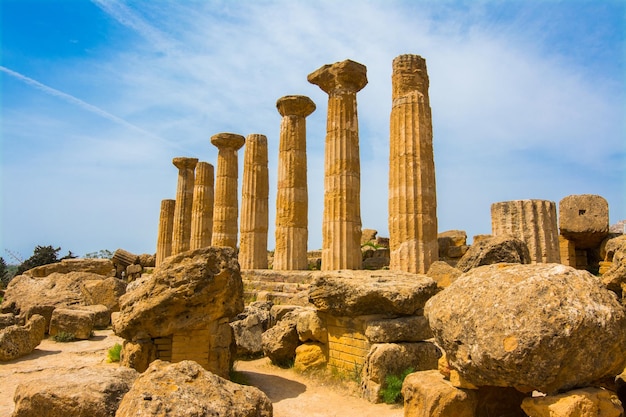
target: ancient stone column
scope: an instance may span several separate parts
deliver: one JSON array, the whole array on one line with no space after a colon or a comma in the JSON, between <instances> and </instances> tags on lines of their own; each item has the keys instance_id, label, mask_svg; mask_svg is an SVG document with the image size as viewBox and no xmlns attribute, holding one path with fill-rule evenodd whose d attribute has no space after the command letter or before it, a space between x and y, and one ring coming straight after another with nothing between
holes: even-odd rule
<instances>
[{"instance_id":1,"label":"ancient stone column","mask_svg":"<svg viewBox=\"0 0 626 417\"><path fill-rule=\"evenodd\" d=\"M390 121L389 207L390 269L413 273L426 273L433 262L438 260L437 207L431 112L428 93L429 83L425 59L417 55L400 55L394 59L392 77L392 107Z\"/></svg>"},{"instance_id":2,"label":"ancient stone column","mask_svg":"<svg viewBox=\"0 0 626 417\"><path fill-rule=\"evenodd\" d=\"M312 113L316 107L312 100L305 96L290 95L280 98L276 104L278 111L282 117L280 128L280 138L278 162L278 177L276 209L275 251L273 265L273 270L308 270L307 248L308 238L308 197L307 174L306 137L306 117Z\"/></svg>"},{"instance_id":3,"label":"ancient stone column","mask_svg":"<svg viewBox=\"0 0 626 417\"><path fill-rule=\"evenodd\" d=\"M155 266L159 266L165 258L171 255L172 249L172 239L175 204L175 200L169 199L165 199L161 201L159 220Z\"/></svg>"},{"instance_id":4,"label":"ancient stone column","mask_svg":"<svg viewBox=\"0 0 626 417\"><path fill-rule=\"evenodd\" d=\"M173 159L173 163L179 170L174 215L174 219L172 237L172 256L190 249L192 204L194 183L194 171L195 167L198 162L197 158L178 157Z\"/></svg>"},{"instance_id":5,"label":"ancient stone column","mask_svg":"<svg viewBox=\"0 0 626 417\"><path fill-rule=\"evenodd\" d=\"M225 246L236 248L237 244L238 222L238 161L237 152L243 145L245 141L244 137L240 135L232 133L220 133L211 137L211 143L218 148L217 167L217 171L215 181L215 198L213 224L212 246Z\"/></svg>"},{"instance_id":6,"label":"ancient stone column","mask_svg":"<svg viewBox=\"0 0 626 417\"><path fill-rule=\"evenodd\" d=\"M544 200L516 200L491 204L492 235L496 236L509 235L524 241L528 247L532 263L560 263L560 250L557 220L556 203Z\"/></svg>"},{"instance_id":7,"label":"ancient stone column","mask_svg":"<svg viewBox=\"0 0 626 417\"><path fill-rule=\"evenodd\" d=\"M259 134L249 134L246 139L246 145L244 153L240 229L240 244L238 257L241 269L267 269L268 265L267 243L268 237L268 208L269 190L268 157L267 140L266 136Z\"/></svg>"},{"instance_id":8,"label":"ancient stone column","mask_svg":"<svg viewBox=\"0 0 626 417\"><path fill-rule=\"evenodd\" d=\"M192 250L204 247L210 246L212 238L213 218L214 192L214 167L210 163L204 162L199 162L196 167L192 208L190 249Z\"/></svg>"},{"instance_id":9,"label":"ancient stone column","mask_svg":"<svg viewBox=\"0 0 626 417\"><path fill-rule=\"evenodd\" d=\"M360 202L360 161L356 94L367 84L366 66L348 59L334 64L325 65L308 75L308 81L318 86L329 95L325 147L324 205L322 229L322 270L360 269L362 260L360 247L361 229Z\"/></svg>"}]
</instances>

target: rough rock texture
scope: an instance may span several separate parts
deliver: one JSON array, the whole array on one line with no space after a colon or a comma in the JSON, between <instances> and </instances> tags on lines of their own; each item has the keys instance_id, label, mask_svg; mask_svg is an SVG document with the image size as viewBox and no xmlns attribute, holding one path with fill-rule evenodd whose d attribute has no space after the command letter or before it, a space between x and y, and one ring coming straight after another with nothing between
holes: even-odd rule
<instances>
[{"instance_id":1,"label":"rough rock texture","mask_svg":"<svg viewBox=\"0 0 626 417\"><path fill-rule=\"evenodd\" d=\"M0 314L0 330L13 325L16 324L15 315L11 313L6 313L4 314Z\"/></svg>"},{"instance_id":2,"label":"rough rock texture","mask_svg":"<svg viewBox=\"0 0 626 417\"><path fill-rule=\"evenodd\" d=\"M315 309L305 309L298 312L297 317L297 331L300 341L303 342L311 341L324 343L328 343L328 332L323 321Z\"/></svg>"},{"instance_id":3,"label":"rough rock texture","mask_svg":"<svg viewBox=\"0 0 626 417\"><path fill-rule=\"evenodd\" d=\"M361 387L365 398L374 403L380 402L380 391L388 375L400 375L405 371L411 367L414 371L423 371L437 369L438 365L438 360L441 355L440 351L433 343L425 342L419 343L386 343L373 345L366 358L363 369Z\"/></svg>"},{"instance_id":4,"label":"rough rock texture","mask_svg":"<svg viewBox=\"0 0 626 417\"><path fill-rule=\"evenodd\" d=\"M10 326L0 331L0 361L9 361L26 355L33 351L37 345L39 345L45 334L45 325L46 321L44 317L36 315L29 319L25 326L18 326L16 325Z\"/></svg>"},{"instance_id":5,"label":"rough rock texture","mask_svg":"<svg viewBox=\"0 0 626 417\"><path fill-rule=\"evenodd\" d=\"M244 312L240 313L229 325L232 327L237 347L237 355L257 355L263 353L262 342L261 335L269 328L271 303L267 302L261 302L257 301L245 307Z\"/></svg>"},{"instance_id":6,"label":"rough rock texture","mask_svg":"<svg viewBox=\"0 0 626 417\"><path fill-rule=\"evenodd\" d=\"M14 399L16 404L13 417L114 417L121 400L139 374L134 370L122 367L115 368L107 367L98 368L84 368L78 371L57 374L45 379L36 380L19 385L16 390Z\"/></svg>"},{"instance_id":7,"label":"rough rock texture","mask_svg":"<svg viewBox=\"0 0 626 417\"><path fill-rule=\"evenodd\" d=\"M459 277L462 273L462 271L456 268L451 266L447 263L442 261L437 261L432 263L426 275L431 278L436 282L438 287L443 288L447 287Z\"/></svg>"},{"instance_id":8,"label":"rough rock texture","mask_svg":"<svg viewBox=\"0 0 626 417\"><path fill-rule=\"evenodd\" d=\"M262 334L262 345L265 356L269 357L272 362L280 366L285 366L289 365L293 362L299 342L298 334L296 328L297 313L289 313L282 318L277 324Z\"/></svg>"},{"instance_id":9,"label":"rough rock texture","mask_svg":"<svg viewBox=\"0 0 626 417\"><path fill-rule=\"evenodd\" d=\"M373 314L411 315L422 309L426 301L437 292L436 282L424 275L404 273L395 271L337 271L322 275L311 284L309 295L309 300L321 311L340 317L352 317Z\"/></svg>"},{"instance_id":10,"label":"rough rock texture","mask_svg":"<svg viewBox=\"0 0 626 417\"><path fill-rule=\"evenodd\" d=\"M477 392L453 387L437 370L412 373L405 378L402 388L402 394L404 398L404 417L475 417L474 412L478 402L477 397Z\"/></svg>"},{"instance_id":11,"label":"rough rock texture","mask_svg":"<svg viewBox=\"0 0 626 417\"><path fill-rule=\"evenodd\" d=\"M365 334L370 343L418 342L431 338L433 336L429 326L428 320L423 316L408 316L399 318L387 319L378 319L372 320L366 323Z\"/></svg>"},{"instance_id":12,"label":"rough rock texture","mask_svg":"<svg viewBox=\"0 0 626 417\"><path fill-rule=\"evenodd\" d=\"M111 312L119 311L119 299L126 291L127 283L114 277L110 277L102 280L92 280L81 282L80 289L86 305L97 305L99 304L107 306Z\"/></svg>"},{"instance_id":13,"label":"rough rock texture","mask_svg":"<svg viewBox=\"0 0 626 417\"><path fill-rule=\"evenodd\" d=\"M151 362L157 359L157 350L155 345L151 339L141 339L143 340L131 341L125 340L120 355L120 365L134 369L142 374L147 369Z\"/></svg>"},{"instance_id":14,"label":"rough rock texture","mask_svg":"<svg viewBox=\"0 0 626 417\"><path fill-rule=\"evenodd\" d=\"M559 225L560 233L567 239L574 242L577 249L589 249L599 245L609 232L609 209L608 202L602 197L598 195L585 194L583 195L571 195L564 198L559 202Z\"/></svg>"},{"instance_id":15,"label":"rough rock texture","mask_svg":"<svg viewBox=\"0 0 626 417\"><path fill-rule=\"evenodd\" d=\"M295 354L294 369L300 372L305 372L313 369L317 369L325 367L328 361L326 350L324 345L320 343L309 342L296 347Z\"/></svg>"},{"instance_id":16,"label":"rough rock texture","mask_svg":"<svg viewBox=\"0 0 626 417\"><path fill-rule=\"evenodd\" d=\"M626 312L616 299L615 295L604 288L597 278L586 272L558 264L540 264L530 265L500 264L477 268L465 274L427 303L425 311L438 344L446 352L449 363L467 380L477 386L488 385L514 387L523 392L534 390L551 393L587 384L606 376L614 376L623 369L626 358Z\"/></svg>"},{"instance_id":17,"label":"rough rock texture","mask_svg":"<svg viewBox=\"0 0 626 417\"><path fill-rule=\"evenodd\" d=\"M614 393L600 388L584 388L557 395L542 397L526 398L522 403L522 409L526 412L529 417L617 417L623 416L624 409Z\"/></svg>"},{"instance_id":18,"label":"rough rock texture","mask_svg":"<svg viewBox=\"0 0 626 417\"><path fill-rule=\"evenodd\" d=\"M615 292L619 295L622 294L622 284L626 283L626 236L624 235L608 240L604 247L605 255L605 260L612 262L611 266L609 268L602 276L602 282L608 289Z\"/></svg>"},{"instance_id":19,"label":"rough rock texture","mask_svg":"<svg viewBox=\"0 0 626 417\"><path fill-rule=\"evenodd\" d=\"M177 332L201 328L211 322L224 318L232 318L243 310L243 286L234 249L221 247L207 247L173 256L166 259L142 285L126 289L127 293L120 299L121 310L112 326L116 334L126 339L131 340L148 336L152 338L171 335Z\"/></svg>"},{"instance_id":20,"label":"rough rock texture","mask_svg":"<svg viewBox=\"0 0 626 417\"><path fill-rule=\"evenodd\" d=\"M272 403L266 395L255 387L244 386L230 382L205 370L194 361L184 361L174 364L157 360L136 380L132 387L122 400L115 416L124 417L130 416L139 417L166 416L171 417L206 416L235 417L271 417L273 413Z\"/></svg>"},{"instance_id":21,"label":"rough rock texture","mask_svg":"<svg viewBox=\"0 0 626 417\"><path fill-rule=\"evenodd\" d=\"M466 272L473 268L485 265L500 263L510 263L531 264L531 259L527 245L519 239L505 235L483 239L472 245L468 251L457 263L456 268L463 272Z\"/></svg>"},{"instance_id":22,"label":"rough rock texture","mask_svg":"<svg viewBox=\"0 0 626 417\"><path fill-rule=\"evenodd\" d=\"M114 273L114 266L111 260L107 259L64 259L59 262L33 268L25 272L24 275L28 275L35 278L41 278L46 277L54 273L58 273L65 274L71 272L85 272L92 273L104 276L112 276Z\"/></svg>"},{"instance_id":23,"label":"rough rock texture","mask_svg":"<svg viewBox=\"0 0 626 417\"><path fill-rule=\"evenodd\" d=\"M49 331L50 336L54 336L60 333L72 334L77 339L89 339L95 324L95 312L83 310L63 309L58 308L53 311Z\"/></svg>"},{"instance_id":24,"label":"rough rock texture","mask_svg":"<svg viewBox=\"0 0 626 417\"><path fill-rule=\"evenodd\" d=\"M103 305L90 305L86 306L81 306L77 308L79 310L91 312L94 314L93 327L97 329L103 329L108 327L111 322L111 313L107 306Z\"/></svg>"}]
</instances>

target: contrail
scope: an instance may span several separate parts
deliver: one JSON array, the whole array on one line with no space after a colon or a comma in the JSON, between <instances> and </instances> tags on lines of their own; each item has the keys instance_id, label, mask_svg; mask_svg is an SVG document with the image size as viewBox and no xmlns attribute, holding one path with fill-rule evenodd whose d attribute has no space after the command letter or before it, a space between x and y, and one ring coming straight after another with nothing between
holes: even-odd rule
<instances>
[{"instance_id":1,"label":"contrail","mask_svg":"<svg viewBox=\"0 0 626 417\"><path fill-rule=\"evenodd\" d=\"M162 141L169 144L166 140L142 129L134 125L119 117L105 111L95 106L81 100L71 95L45 85L33 79L0 65L0 71L1 71L19 80L44 92L78 106L83 109L98 115L104 118L133 130Z\"/></svg>"}]
</instances>

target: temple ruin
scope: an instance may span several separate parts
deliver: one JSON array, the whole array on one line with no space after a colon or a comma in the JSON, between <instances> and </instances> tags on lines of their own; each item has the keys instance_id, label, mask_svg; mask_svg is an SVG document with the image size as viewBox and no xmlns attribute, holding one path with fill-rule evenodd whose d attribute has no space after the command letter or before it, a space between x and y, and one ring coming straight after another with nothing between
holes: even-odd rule
<instances>
[{"instance_id":1,"label":"temple ruin","mask_svg":"<svg viewBox=\"0 0 626 417\"><path fill-rule=\"evenodd\" d=\"M212 238L214 195L214 167L210 163L204 162L198 162L195 173L195 180L193 194L191 225L191 233L190 250L202 248L211 245Z\"/></svg>"},{"instance_id":2,"label":"temple ruin","mask_svg":"<svg viewBox=\"0 0 626 417\"><path fill-rule=\"evenodd\" d=\"M191 229L192 206L194 182L194 173L195 167L198 162L198 158L192 158L178 157L173 159L173 164L179 169L176 196L176 202L174 212L174 216L172 236L172 256L186 251L190 249Z\"/></svg>"}]
</instances>

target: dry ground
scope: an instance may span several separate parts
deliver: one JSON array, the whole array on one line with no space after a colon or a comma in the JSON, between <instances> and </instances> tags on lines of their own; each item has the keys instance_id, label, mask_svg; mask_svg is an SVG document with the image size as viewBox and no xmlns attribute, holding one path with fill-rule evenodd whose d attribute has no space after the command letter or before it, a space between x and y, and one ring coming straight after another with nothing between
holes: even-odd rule
<instances>
[{"instance_id":1,"label":"dry ground","mask_svg":"<svg viewBox=\"0 0 626 417\"><path fill-rule=\"evenodd\" d=\"M299 374L290 369L282 369L270 364L266 358L250 361L238 361L235 368L248 383L259 388L266 393L273 403L275 417L293 417L305 415L311 417L350 416L369 417L400 417L404 414L402 408L382 404L374 405L354 394L354 389L331 380ZM96 331L91 340L66 343L59 343L46 339L29 355L16 360L0 364L0 417L10 416L14 408L13 395L18 384L68 370L78 370L85 367L110 367L119 365L107 363L107 350L116 343L122 343L121 339L108 330Z\"/></svg>"}]
</instances>

